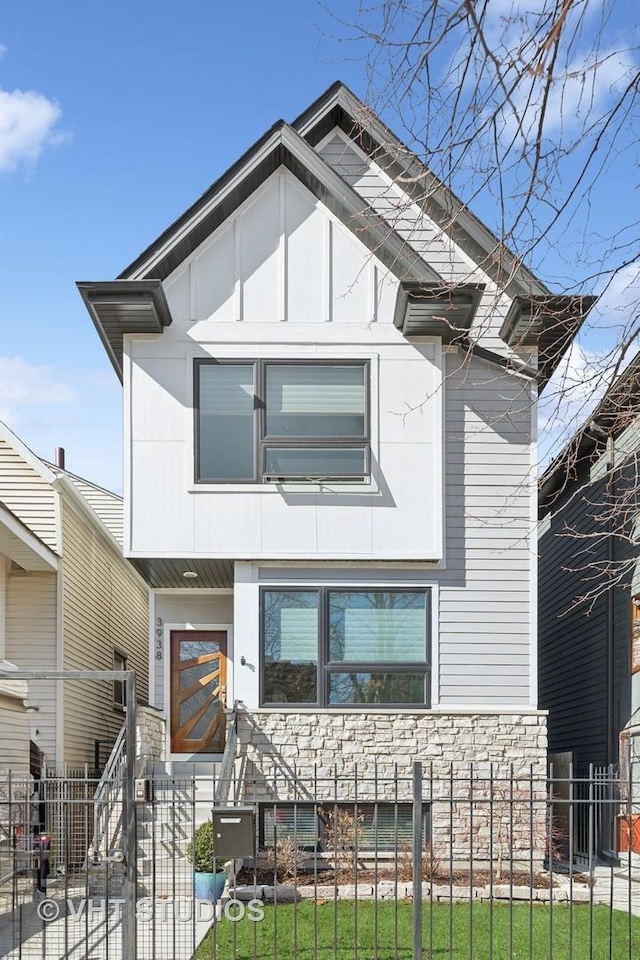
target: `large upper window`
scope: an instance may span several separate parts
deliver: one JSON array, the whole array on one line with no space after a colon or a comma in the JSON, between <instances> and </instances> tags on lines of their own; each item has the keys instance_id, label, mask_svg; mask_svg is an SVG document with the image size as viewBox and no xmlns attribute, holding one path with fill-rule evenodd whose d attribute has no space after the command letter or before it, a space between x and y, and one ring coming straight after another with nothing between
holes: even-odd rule
<instances>
[{"instance_id":1,"label":"large upper window","mask_svg":"<svg viewBox=\"0 0 640 960\"><path fill-rule=\"evenodd\" d=\"M316 589L263 589L262 594L261 627L262 659L262 701L264 705L295 704L335 706L429 704L430 676L429 590L393 589L349 590L320 588Z\"/></svg>"},{"instance_id":2,"label":"large upper window","mask_svg":"<svg viewBox=\"0 0 640 960\"><path fill-rule=\"evenodd\" d=\"M364 362L280 362L270 361L240 362L196 361L196 479L201 482L254 482L287 479L305 480L312 479L362 480L369 472L368 364Z\"/></svg>"}]
</instances>

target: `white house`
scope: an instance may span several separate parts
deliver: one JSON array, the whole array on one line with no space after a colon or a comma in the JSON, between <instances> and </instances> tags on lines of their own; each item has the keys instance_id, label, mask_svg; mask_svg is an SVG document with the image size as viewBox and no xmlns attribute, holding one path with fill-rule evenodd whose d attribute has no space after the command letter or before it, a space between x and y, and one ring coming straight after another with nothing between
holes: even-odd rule
<instances>
[{"instance_id":1,"label":"white house","mask_svg":"<svg viewBox=\"0 0 640 960\"><path fill-rule=\"evenodd\" d=\"M167 760L219 758L225 736L220 704L241 703L241 741L257 765L263 749L310 766L371 760L487 761L544 764L547 720L536 704L535 400L590 306L590 298L556 296L507 254L498 242L340 82L291 123L277 123L114 281L79 283L79 289L125 390L125 552L152 587L150 702L165 712Z\"/></svg>"}]
</instances>

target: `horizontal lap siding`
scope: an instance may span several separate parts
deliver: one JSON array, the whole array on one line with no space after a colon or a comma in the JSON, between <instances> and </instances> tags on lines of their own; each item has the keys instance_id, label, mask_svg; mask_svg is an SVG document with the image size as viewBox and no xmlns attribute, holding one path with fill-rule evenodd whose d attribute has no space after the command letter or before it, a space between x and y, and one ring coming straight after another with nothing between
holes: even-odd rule
<instances>
[{"instance_id":1,"label":"horizontal lap siding","mask_svg":"<svg viewBox=\"0 0 640 960\"><path fill-rule=\"evenodd\" d=\"M57 669L57 573L11 573L8 582L6 620L6 656L9 661L24 669ZM29 698L39 708L33 719L33 738L48 763L56 764L56 681L29 681Z\"/></svg>"},{"instance_id":2,"label":"horizontal lap siding","mask_svg":"<svg viewBox=\"0 0 640 960\"><path fill-rule=\"evenodd\" d=\"M397 233L404 239L448 282L473 280L485 284L485 290L476 313L474 329L484 345L504 351L504 343L499 336L499 328L508 308L507 302L491 279L465 255L435 222L418 211L396 185L389 184L373 165L366 161L336 133L325 142L318 152L326 162L382 216L390 222Z\"/></svg>"},{"instance_id":3,"label":"horizontal lap siding","mask_svg":"<svg viewBox=\"0 0 640 960\"><path fill-rule=\"evenodd\" d=\"M124 514L122 498L91 483L73 475L67 474L68 478L78 490L82 496L117 542L122 546L123 542L123 518Z\"/></svg>"},{"instance_id":4,"label":"horizontal lap siding","mask_svg":"<svg viewBox=\"0 0 640 960\"><path fill-rule=\"evenodd\" d=\"M30 738L29 729L29 716L26 712L21 701L0 695L0 772L9 770L14 775L21 776L29 774L29 760L30 756L29 743Z\"/></svg>"},{"instance_id":5,"label":"horizontal lap siding","mask_svg":"<svg viewBox=\"0 0 640 960\"><path fill-rule=\"evenodd\" d=\"M128 657L128 665L137 671L138 700L146 701L148 696L148 596L127 564L97 532L92 530L65 501L63 505L63 546L64 669L112 670L114 646L123 651ZM115 737L125 717L112 708L112 686L110 682L74 681L64 684L64 723L65 761L73 765L93 762L94 740Z\"/></svg>"},{"instance_id":6,"label":"horizontal lap siding","mask_svg":"<svg viewBox=\"0 0 640 960\"><path fill-rule=\"evenodd\" d=\"M440 702L444 705L472 705L499 706L504 703L530 705L531 586L532 562L529 543L531 498L530 439L531 394L528 385L475 360L461 367L457 354L446 354L445 407L445 460L446 482L445 509L445 569L436 575L440 583L440 608L439 612Z\"/></svg>"},{"instance_id":7,"label":"horizontal lap siding","mask_svg":"<svg viewBox=\"0 0 640 960\"><path fill-rule=\"evenodd\" d=\"M57 548L56 533L55 494L48 482L43 478L4 440L0 438L0 501L26 525L29 529L55 551Z\"/></svg>"},{"instance_id":8,"label":"horizontal lap siding","mask_svg":"<svg viewBox=\"0 0 640 960\"><path fill-rule=\"evenodd\" d=\"M547 531L540 541L540 686L542 702L550 708L550 736L555 750L575 750L579 764L616 762L618 758L618 735L631 719L630 642L630 598L638 589L637 518L640 512L636 454L624 458L637 444L638 431L631 426L617 439L614 461L620 468L607 473L605 464L592 471L593 481L566 491L572 498L553 515ZM597 596L591 608L579 598L595 590ZM607 647L610 625L612 641L610 685ZM607 744L609 722L611 743Z\"/></svg>"},{"instance_id":9,"label":"horizontal lap siding","mask_svg":"<svg viewBox=\"0 0 640 960\"><path fill-rule=\"evenodd\" d=\"M584 553L588 543L579 536L598 532L598 526L587 514L585 499L596 502L602 497L605 481L601 480L586 489L552 517L550 528L540 537L539 590L539 656L540 706L549 710L549 752L575 751L577 763L607 763L607 659L606 648L607 626L607 599L603 592L589 611L585 605L573 606L588 587L585 578L586 571L575 569L588 563L599 564L607 562L607 545L604 539L588 540L589 559ZM577 535L567 536L568 529ZM603 535L607 529L600 527Z\"/></svg>"}]
</instances>

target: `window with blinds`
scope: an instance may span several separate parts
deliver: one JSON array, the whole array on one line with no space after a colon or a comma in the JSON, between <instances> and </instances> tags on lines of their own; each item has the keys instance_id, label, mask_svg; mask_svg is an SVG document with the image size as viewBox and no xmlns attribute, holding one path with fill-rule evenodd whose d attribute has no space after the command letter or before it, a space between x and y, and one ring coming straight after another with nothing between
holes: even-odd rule
<instances>
[{"instance_id":1,"label":"window with blinds","mask_svg":"<svg viewBox=\"0 0 640 960\"><path fill-rule=\"evenodd\" d=\"M314 589L263 589L261 594L262 688L261 702L265 705L294 703L327 706L377 706L428 705L430 685L430 590L404 589L336 590L323 587Z\"/></svg>"},{"instance_id":2,"label":"window with blinds","mask_svg":"<svg viewBox=\"0 0 640 960\"><path fill-rule=\"evenodd\" d=\"M362 480L370 473L369 400L369 366L367 362L320 361L291 363L267 361L246 362L197 360L195 379L197 419L196 424L196 479L200 482L249 482L287 480Z\"/></svg>"},{"instance_id":3,"label":"window with blinds","mask_svg":"<svg viewBox=\"0 0 640 960\"><path fill-rule=\"evenodd\" d=\"M325 830L327 823L337 812L345 811L352 815L357 826L357 839L358 849L364 852L376 852L401 851L411 847L413 833L412 804L402 802L396 803L386 802L349 804L328 802L322 806L308 803L262 805L260 810L261 834L261 847L274 847L279 839L292 839L297 847L310 850L323 849L330 851L325 841ZM426 844L428 836L428 807L424 804L422 816L422 834Z\"/></svg>"}]
</instances>

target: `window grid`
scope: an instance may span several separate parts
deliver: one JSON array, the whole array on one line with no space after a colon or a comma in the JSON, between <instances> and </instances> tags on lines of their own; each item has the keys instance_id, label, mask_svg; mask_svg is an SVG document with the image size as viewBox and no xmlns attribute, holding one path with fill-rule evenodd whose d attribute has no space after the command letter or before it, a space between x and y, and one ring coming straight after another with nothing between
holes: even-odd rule
<instances>
[{"instance_id":1,"label":"window grid","mask_svg":"<svg viewBox=\"0 0 640 960\"><path fill-rule=\"evenodd\" d=\"M319 707L329 709L388 709L413 707L422 708L430 706L431 690L431 589L427 587L374 587L348 590L341 587L315 587L311 586L265 587L260 588L260 644L261 648L260 693L260 704L267 707ZM331 593L423 594L425 599L425 659L412 661L331 661L330 656L330 640L329 611ZM265 614L265 596L269 593L316 593L318 598L318 613L317 697L315 701L283 701L266 699ZM424 683L424 696L422 701L369 702L330 702L329 687L331 676L347 673L385 675L415 674L421 677Z\"/></svg>"},{"instance_id":2,"label":"window grid","mask_svg":"<svg viewBox=\"0 0 640 960\"><path fill-rule=\"evenodd\" d=\"M362 481L368 478L371 472L370 400L370 364L368 360L342 358L338 359L305 360L295 359L280 360L276 359L224 359L194 360L194 404L195 482L199 484L237 483L248 484L275 482L279 479L305 480ZM361 367L363 371L364 401L364 428L361 436L315 436L307 437L300 435L289 437L267 435L267 368L271 367ZM253 367L253 384L254 394L253 425L254 447L253 472L252 477L220 478L203 476L202 468L201 379L203 368L216 365L228 365L242 367ZM311 449L324 450L333 449L362 451L363 461L363 472L316 473L308 474L291 472L285 475L266 473L268 451L281 449L286 451Z\"/></svg>"}]
</instances>

